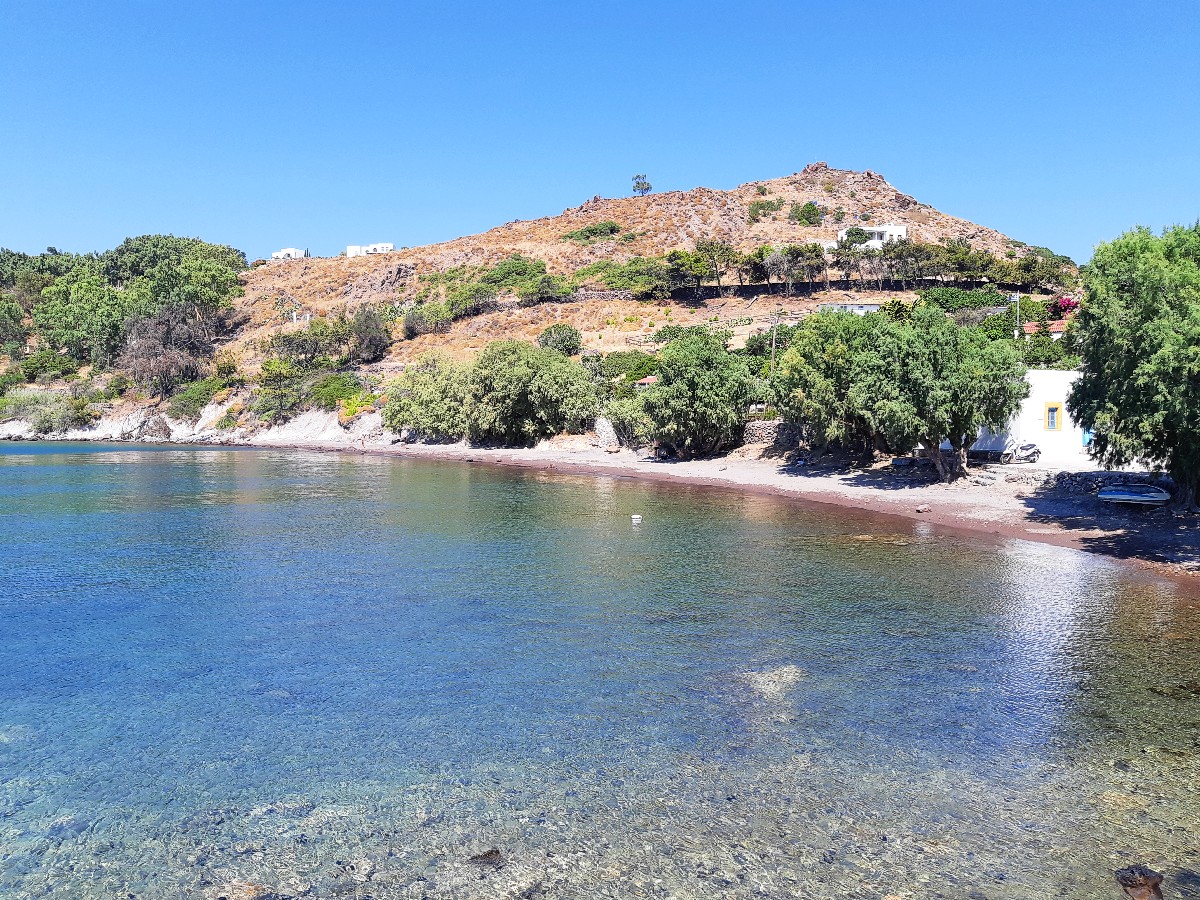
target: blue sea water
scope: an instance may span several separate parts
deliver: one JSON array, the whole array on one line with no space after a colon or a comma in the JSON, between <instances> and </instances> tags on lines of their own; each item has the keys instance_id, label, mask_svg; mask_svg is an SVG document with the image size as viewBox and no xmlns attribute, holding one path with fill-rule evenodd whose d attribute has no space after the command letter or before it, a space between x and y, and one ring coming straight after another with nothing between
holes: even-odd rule
<instances>
[{"instance_id":1,"label":"blue sea water","mask_svg":"<svg viewBox=\"0 0 1200 900\"><path fill-rule=\"evenodd\" d=\"M771 498L610 478L554 476L453 463L284 451L15 443L0 450L0 897L882 897L1107 897L1113 868L1136 861L1160 867L1177 896L1200 896L1200 591L1071 550L1017 541L995 541Z\"/></svg>"}]
</instances>

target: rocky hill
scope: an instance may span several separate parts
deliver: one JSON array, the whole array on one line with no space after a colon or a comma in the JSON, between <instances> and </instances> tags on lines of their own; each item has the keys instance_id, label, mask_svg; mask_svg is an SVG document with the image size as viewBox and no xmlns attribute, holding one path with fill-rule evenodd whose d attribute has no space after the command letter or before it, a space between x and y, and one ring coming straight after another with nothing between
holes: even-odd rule
<instances>
[{"instance_id":1,"label":"rocky hill","mask_svg":"<svg viewBox=\"0 0 1200 900\"><path fill-rule=\"evenodd\" d=\"M650 256L693 247L698 240L716 237L744 250L762 244L778 245L835 239L838 230L856 224L907 224L911 240L929 242L959 238L998 256L1027 253L1026 246L994 230L941 212L896 189L880 174L833 169L818 161L787 177L747 183L728 191L705 188L614 199L596 197L559 215L507 223L486 232L436 244L368 257L311 258L268 262L245 274L245 296L239 304L244 326L241 344L290 322L292 313L320 315L338 306L400 301L415 291L421 275L464 265L489 265L515 253L544 261L552 274L568 274L604 258L620 262L635 256ZM617 222L622 231L615 237L587 242L563 238L566 233L605 221ZM792 204L817 203L826 213L823 224L810 226L788 220ZM751 223L750 207L756 202L773 206Z\"/></svg>"}]
</instances>

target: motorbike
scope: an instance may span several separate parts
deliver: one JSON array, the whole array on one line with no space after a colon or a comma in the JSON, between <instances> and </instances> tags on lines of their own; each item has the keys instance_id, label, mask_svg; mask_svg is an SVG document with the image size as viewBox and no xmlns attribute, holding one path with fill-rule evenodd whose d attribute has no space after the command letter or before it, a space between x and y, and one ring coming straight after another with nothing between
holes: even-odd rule
<instances>
[{"instance_id":1,"label":"motorbike","mask_svg":"<svg viewBox=\"0 0 1200 900\"><path fill-rule=\"evenodd\" d=\"M1018 442L1010 440L1006 444L1000 456L1000 462L1005 464L1017 462L1037 463L1041 455L1041 450L1034 442Z\"/></svg>"}]
</instances>

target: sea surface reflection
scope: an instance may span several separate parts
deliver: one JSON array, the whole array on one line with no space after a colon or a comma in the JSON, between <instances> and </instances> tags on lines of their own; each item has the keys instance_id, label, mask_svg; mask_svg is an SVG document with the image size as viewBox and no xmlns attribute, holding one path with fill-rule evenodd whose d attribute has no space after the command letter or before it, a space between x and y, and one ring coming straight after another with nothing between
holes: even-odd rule
<instances>
[{"instance_id":1,"label":"sea surface reflection","mask_svg":"<svg viewBox=\"0 0 1200 900\"><path fill-rule=\"evenodd\" d=\"M1068 549L965 535L731 491L362 456L249 450L13 445L0 453L0 897L286 897L1098 897L1112 894L1111 870L1137 860L1164 870L1175 896L1200 896L1200 591Z\"/></svg>"}]
</instances>

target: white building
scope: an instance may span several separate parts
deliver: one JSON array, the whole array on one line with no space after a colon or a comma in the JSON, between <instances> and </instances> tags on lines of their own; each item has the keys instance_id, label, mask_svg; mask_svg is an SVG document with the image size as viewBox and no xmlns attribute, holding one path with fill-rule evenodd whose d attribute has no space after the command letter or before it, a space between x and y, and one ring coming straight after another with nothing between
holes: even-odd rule
<instances>
[{"instance_id":1,"label":"white building","mask_svg":"<svg viewBox=\"0 0 1200 900\"><path fill-rule=\"evenodd\" d=\"M274 260L296 259L304 257L305 252L297 248L284 248L271 254L271 258Z\"/></svg>"},{"instance_id":2,"label":"white building","mask_svg":"<svg viewBox=\"0 0 1200 900\"><path fill-rule=\"evenodd\" d=\"M818 312L850 312L861 316L870 313L880 312L884 304L877 301L854 302L850 301L831 301L818 304Z\"/></svg>"},{"instance_id":3,"label":"white building","mask_svg":"<svg viewBox=\"0 0 1200 900\"><path fill-rule=\"evenodd\" d=\"M349 245L346 249L346 257L354 257L393 252L395 248L393 243L376 243L369 245Z\"/></svg>"},{"instance_id":4,"label":"white building","mask_svg":"<svg viewBox=\"0 0 1200 900\"><path fill-rule=\"evenodd\" d=\"M852 228L858 228L867 233L869 238L863 246L874 249L881 249L885 243L893 242L908 239L908 226L892 224L884 224L876 226L859 225L846 228L838 231L838 241L845 240L848 233Z\"/></svg>"},{"instance_id":5,"label":"white building","mask_svg":"<svg viewBox=\"0 0 1200 900\"><path fill-rule=\"evenodd\" d=\"M1088 460L1085 441L1085 432L1069 415L1065 401L1070 388L1080 373L1073 370L1053 370L1029 369L1025 377L1030 386L1030 393L1002 433L996 435L986 429L981 430L979 444L1003 446L1003 438L1011 438L1019 443L1030 442L1036 443L1042 452L1040 464L1075 469Z\"/></svg>"}]
</instances>

